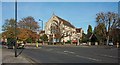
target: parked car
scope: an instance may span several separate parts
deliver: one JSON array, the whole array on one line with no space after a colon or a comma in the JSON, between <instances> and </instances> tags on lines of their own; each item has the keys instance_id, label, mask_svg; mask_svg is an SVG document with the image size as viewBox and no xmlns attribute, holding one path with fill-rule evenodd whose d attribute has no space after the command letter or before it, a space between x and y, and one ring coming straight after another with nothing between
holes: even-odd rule
<instances>
[{"instance_id":1,"label":"parked car","mask_svg":"<svg viewBox=\"0 0 120 65\"><path fill-rule=\"evenodd\" d=\"M6 45L7 43L3 41L1 43L2 45Z\"/></svg>"},{"instance_id":2,"label":"parked car","mask_svg":"<svg viewBox=\"0 0 120 65\"><path fill-rule=\"evenodd\" d=\"M110 46L113 46L113 42L111 42L107 44Z\"/></svg>"},{"instance_id":3,"label":"parked car","mask_svg":"<svg viewBox=\"0 0 120 65\"><path fill-rule=\"evenodd\" d=\"M15 45L15 39L13 38L8 38L7 41L7 45L6 45L8 49L13 49Z\"/></svg>"},{"instance_id":4,"label":"parked car","mask_svg":"<svg viewBox=\"0 0 120 65\"><path fill-rule=\"evenodd\" d=\"M22 43L18 44L17 45L17 49L24 49L24 44ZM13 45L7 45L7 48L10 49L14 49L16 47Z\"/></svg>"},{"instance_id":5,"label":"parked car","mask_svg":"<svg viewBox=\"0 0 120 65\"><path fill-rule=\"evenodd\" d=\"M7 48L9 49L13 49L14 48L14 44L7 44Z\"/></svg>"}]
</instances>

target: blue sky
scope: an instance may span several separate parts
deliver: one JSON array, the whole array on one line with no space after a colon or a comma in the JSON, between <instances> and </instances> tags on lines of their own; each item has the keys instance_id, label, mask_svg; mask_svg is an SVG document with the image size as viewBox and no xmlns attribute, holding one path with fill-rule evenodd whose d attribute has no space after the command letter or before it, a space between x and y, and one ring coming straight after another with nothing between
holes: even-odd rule
<instances>
[{"instance_id":1,"label":"blue sky","mask_svg":"<svg viewBox=\"0 0 120 65\"><path fill-rule=\"evenodd\" d=\"M17 0L19 2L119 2L119 0ZM2 2L14 2L15 0L2 0Z\"/></svg>"},{"instance_id":2,"label":"blue sky","mask_svg":"<svg viewBox=\"0 0 120 65\"><path fill-rule=\"evenodd\" d=\"M0 33L1 31L2 27L1 29L2 21L2 2L0 2Z\"/></svg>"},{"instance_id":3,"label":"blue sky","mask_svg":"<svg viewBox=\"0 0 120 65\"><path fill-rule=\"evenodd\" d=\"M78 28L82 28L86 34L86 32L89 24L90 25L91 25L93 29L96 25L95 18L96 18L96 14L100 12L116 12L117 14L118 10L118 3L116 2L19 2L18 5L18 21L22 18L29 16L31 16L35 18L35 20L39 22L39 26L42 23L37 20L41 19L45 22L44 23L48 21L54 12L57 16L58 16L66 20L70 21L74 26ZM2 2L2 23L0 23L1 24L3 24L6 18L7 19L14 18L14 3L10 2Z\"/></svg>"}]
</instances>

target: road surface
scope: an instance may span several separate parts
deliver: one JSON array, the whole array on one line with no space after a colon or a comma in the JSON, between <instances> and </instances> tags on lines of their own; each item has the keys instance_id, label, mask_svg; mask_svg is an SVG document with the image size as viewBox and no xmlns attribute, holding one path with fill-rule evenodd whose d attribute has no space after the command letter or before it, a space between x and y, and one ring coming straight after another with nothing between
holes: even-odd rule
<instances>
[{"instance_id":1,"label":"road surface","mask_svg":"<svg viewBox=\"0 0 120 65\"><path fill-rule=\"evenodd\" d=\"M119 57L120 58L119 56L118 58L118 50L117 48L109 48L99 47L101 48L95 47L79 46L41 46L38 48L27 48L23 50L22 54L23 54L29 58L33 60L37 63L118 63L118 59Z\"/></svg>"}]
</instances>

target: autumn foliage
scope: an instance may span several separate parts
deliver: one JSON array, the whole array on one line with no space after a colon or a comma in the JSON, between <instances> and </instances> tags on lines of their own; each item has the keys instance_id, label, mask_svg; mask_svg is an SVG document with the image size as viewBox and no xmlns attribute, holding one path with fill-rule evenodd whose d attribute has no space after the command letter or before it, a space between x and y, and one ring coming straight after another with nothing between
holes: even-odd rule
<instances>
[{"instance_id":1,"label":"autumn foliage","mask_svg":"<svg viewBox=\"0 0 120 65\"><path fill-rule=\"evenodd\" d=\"M34 19L34 18L30 16L25 18L24 18L18 22L17 23L17 27L16 29L14 24L16 23L14 19L7 19L2 27L2 28L4 32L3 31L2 36L5 36L7 38L16 38L16 36L18 40L23 41L27 41L27 39L31 39L33 43L34 41L35 43L36 39L39 39L40 38L38 34L37 33L38 28L39 30L39 25L38 24Z\"/></svg>"}]
</instances>

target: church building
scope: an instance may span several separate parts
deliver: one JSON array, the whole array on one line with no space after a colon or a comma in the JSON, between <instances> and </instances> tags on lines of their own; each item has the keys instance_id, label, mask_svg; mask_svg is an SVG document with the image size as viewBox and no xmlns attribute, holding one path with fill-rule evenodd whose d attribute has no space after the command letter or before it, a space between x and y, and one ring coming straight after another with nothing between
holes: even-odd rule
<instances>
[{"instance_id":1,"label":"church building","mask_svg":"<svg viewBox=\"0 0 120 65\"><path fill-rule=\"evenodd\" d=\"M76 40L80 40L82 37L82 31L83 33L82 28L77 28L70 23L70 22L65 20L54 14L52 16L48 21L47 23L46 21L45 28L45 33L48 37L49 42L55 42L53 43L58 42L66 42L72 40L70 41Z\"/></svg>"}]
</instances>

